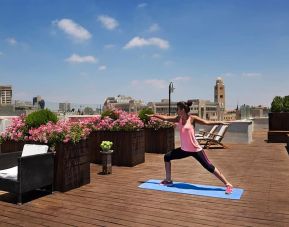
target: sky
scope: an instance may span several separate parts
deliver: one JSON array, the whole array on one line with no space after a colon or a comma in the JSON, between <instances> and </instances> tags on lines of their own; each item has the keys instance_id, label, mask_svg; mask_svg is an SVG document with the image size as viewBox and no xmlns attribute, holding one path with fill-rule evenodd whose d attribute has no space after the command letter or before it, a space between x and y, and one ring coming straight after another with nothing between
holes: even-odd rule
<instances>
[{"instance_id":1,"label":"sky","mask_svg":"<svg viewBox=\"0 0 289 227\"><path fill-rule=\"evenodd\" d=\"M214 101L214 86L218 77L222 77L225 83L226 101L226 109L233 109L239 104L270 106L273 97L289 95L289 1L285 0L151 0L147 1L133 0L0 0L0 84L13 86L13 100L32 101L32 97L39 95L47 102L64 102L94 104L103 104L106 97L123 95L147 102L168 99L170 81L176 88L171 95L172 102L191 99L205 99Z\"/></svg>"}]
</instances>

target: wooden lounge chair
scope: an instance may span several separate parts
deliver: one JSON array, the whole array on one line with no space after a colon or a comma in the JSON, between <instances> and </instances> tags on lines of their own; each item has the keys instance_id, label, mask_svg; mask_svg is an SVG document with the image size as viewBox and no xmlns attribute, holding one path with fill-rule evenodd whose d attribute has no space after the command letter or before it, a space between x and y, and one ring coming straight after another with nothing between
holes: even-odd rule
<instances>
[{"instance_id":1,"label":"wooden lounge chair","mask_svg":"<svg viewBox=\"0 0 289 227\"><path fill-rule=\"evenodd\" d=\"M222 142L221 144L222 138L223 140L225 134L227 130L229 125L222 125L220 129L217 134L213 133L211 137L204 139L202 140L205 141L203 149L204 148L210 149L212 145L217 145L222 148L227 148Z\"/></svg>"},{"instance_id":2,"label":"wooden lounge chair","mask_svg":"<svg viewBox=\"0 0 289 227\"><path fill-rule=\"evenodd\" d=\"M7 153L0 154L0 190L6 191L17 195L17 203L22 205L22 194L26 192L48 186L52 193L53 190L53 182L54 160L53 153L48 152L48 145L41 145L25 144L23 151Z\"/></svg>"},{"instance_id":3,"label":"wooden lounge chair","mask_svg":"<svg viewBox=\"0 0 289 227\"><path fill-rule=\"evenodd\" d=\"M215 132L219 125L214 125L210 130L209 132L202 130L203 131L199 131L199 133L195 135L195 136L198 141L201 140L208 138L211 138L214 132Z\"/></svg>"}]
</instances>

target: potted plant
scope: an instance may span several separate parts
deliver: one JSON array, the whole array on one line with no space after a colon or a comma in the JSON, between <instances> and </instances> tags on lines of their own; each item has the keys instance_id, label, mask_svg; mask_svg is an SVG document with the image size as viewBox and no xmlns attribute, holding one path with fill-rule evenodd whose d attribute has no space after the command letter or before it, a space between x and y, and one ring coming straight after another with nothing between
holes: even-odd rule
<instances>
[{"instance_id":1,"label":"potted plant","mask_svg":"<svg viewBox=\"0 0 289 227\"><path fill-rule=\"evenodd\" d=\"M114 148L114 152L112 158L112 165L124 166L131 167L143 163L145 160L145 142L144 131L143 129L144 125L137 115L132 113L128 113L124 111L115 109L110 109L112 110L107 110L105 115L101 117L94 118L95 122L92 123L93 119L89 122L86 121L89 126L93 130L89 137L89 148L91 155L91 162L99 164L102 162L101 152L97 152L102 141L109 141L113 142Z\"/></svg>"},{"instance_id":2,"label":"potted plant","mask_svg":"<svg viewBox=\"0 0 289 227\"><path fill-rule=\"evenodd\" d=\"M90 162L88 144L86 139L90 132L90 128L80 122L71 122L63 120L58 121L49 111L38 111L40 112L35 112L27 117L24 116L14 119L12 123L0 137L0 141L5 145L6 143L13 142L19 145L18 147L14 146L13 150L11 149L7 152L10 152L22 150L24 143L28 143L45 144L49 145L51 151L55 153L54 185L56 190L61 191L66 191L81 186L90 182ZM19 147L21 144L22 148Z\"/></svg>"},{"instance_id":3,"label":"potted plant","mask_svg":"<svg viewBox=\"0 0 289 227\"><path fill-rule=\"evenodd\" d=\"M26 116L25 115L21 115L20 117L13 118L10 126L6 128L5 132L1 133L0 138L1 152L4 153L10 152L19 151L23 149L24 143L29 141L29 130L33 128L37 128L42 125L44 125L50 122L56 123L58 121L57 117L54 113L47 109L36 111Z\"/></svg>"},{"instance_id":4,"label":"potted plant","mask_svg":"<svg viewBox=\"0 0 289 227\"><path fill-rule=\"evenodd\" d=\"M145 132L145 151L148 153L155 153L164 154L170 151L175 148L174 124L170 122L161 120L157 118L152 117L148 117L147 114L153 114L152 110L148 109L149 110L145 109L139 112L139 117L143 120L144 124Z\"/></svg>"},{"instance_id":5,"label":"potted plant","mask_svg":"<svg viewBox=\"0 0 289 227\"><path fill-rule=\"evenodd\" d=\"M90 129L80 122L71 122L62 120L55 123L49 122L45 125L35 128L29 130L29 140L38 143L48 144L53 152L55 152L55 163L54 165L55 169L54 184L56 190L64 192L81 186L90 183L90 161L87 138L90 132Z\"/></svg>"},{"instance_id":6,"label":"potted plant","mask_svg":"<svg viewBox=\"0 0 289 227\"><path fill-rule=\"evenodd\" d=\"M102 174L111 174L112 172L112 167L111 156L113 152L113 150L111 150L113 143L114 142L108 141L102 141L100 147L101 147L101 151L100 152L102 155Z\"/></svg>"},{"instance_id":7,"label":"potted plant","mask_svg":"<svg viewBox=\"0 0 289 227\"><path fill-rule=\"evenodd\" d=\"M289 134L289 96L282 97L278 96L275 96L271 104L271 111L269 114L269 125L268 138L268 142L275 142L286 143L287 141L287 134Z\"/></svg>"}]
</instances>

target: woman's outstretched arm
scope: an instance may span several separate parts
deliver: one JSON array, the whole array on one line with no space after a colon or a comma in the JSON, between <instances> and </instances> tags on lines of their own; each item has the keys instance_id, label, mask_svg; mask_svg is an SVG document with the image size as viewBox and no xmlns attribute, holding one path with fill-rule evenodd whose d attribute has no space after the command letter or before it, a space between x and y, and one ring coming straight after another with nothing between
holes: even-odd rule
<instances>
[{"instance_id":1,"label":"woman's outstretched arm","mask_svg":"<svg viewBox=\"0 0 289 227\"><path fill-rule=\"evenodd\" d=\"M163 120L171 122L178 122L178 116L171 116L156 114L147 114L147 116L152 117L153 117Z\"/></svg>"},{"instance_id":2,"label":"woman's outstretched arm","mask_svg":"<svg viewBox=\"0 0 289 227\"><path fill-rule=\"evenodd\" d=\"M192 116L192 115L190 116L192 124L194 122L205 125L215 125L228 124L228 123L221 121L209 121L201 118L197 116Z\"/></svg>"}]
</instances>

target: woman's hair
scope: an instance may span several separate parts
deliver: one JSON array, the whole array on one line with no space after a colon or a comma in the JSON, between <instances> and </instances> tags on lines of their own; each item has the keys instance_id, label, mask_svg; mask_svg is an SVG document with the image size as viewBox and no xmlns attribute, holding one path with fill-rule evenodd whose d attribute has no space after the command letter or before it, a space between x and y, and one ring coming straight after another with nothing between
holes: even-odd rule
<instances>
[{"instance_id":1,"label":"woman's hair","mask_svg":"<svg viewBox=\"0 0 289 227\"><path fill-rule=\"evenodd\" d=\"M177 103L177 107L181 110L184 109L186 113L189 113L190 111L190 106L192 105L192 101L190 100L189 100L186 102L182 101Z\"/></svg>"}]
</instances>

